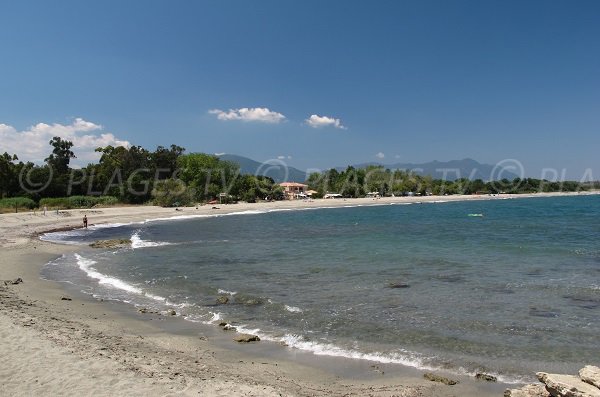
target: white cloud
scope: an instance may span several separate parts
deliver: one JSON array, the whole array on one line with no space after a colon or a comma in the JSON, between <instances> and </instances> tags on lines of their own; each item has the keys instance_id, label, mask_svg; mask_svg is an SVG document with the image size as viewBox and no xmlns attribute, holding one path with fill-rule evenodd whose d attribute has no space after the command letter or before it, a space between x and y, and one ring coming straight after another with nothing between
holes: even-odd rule
<instances>
[{"instance_id":1,"label":"white cloud","mask_svg":"<svg viewBox=\"0 0 600 397\"><path fill-rule=\"evenodd\" d=\"M0 124L0 153L18 154L19 160L40 163L51 153L51 147L48 142L56 136L73 142L73 150L77 158L72 161L74 165L85 165L90 162L96 161L100 158L100 154L93 151L98 147L103 147L108 145L117 146L130 146L129 141L117 139L112 133L101 133L103 126L79 118L75 118L71 124L62 124L56 123L52 124L40 123L30 127L26 130L20 131L9 125Z\"/></svg>"},{"instance_id":2,"label":"white cloud","mask_svg":"<svg viewBox=\"0 0 600 397\"><path fill-rule=\"evenodd\" d=\"M383 152L379 152L374 156L376 157L380 159L381 159L385 158L385 154Z\"/></svg>"},{"instance_id":3,"label":"white cloud","mask_svg":"<svg viewBox=\"0 0 600 397\"><path fill-rule=\"evenodd\" d=\"M218 109L209 110L209 114L215 114L219 120L226 121L237 120L277 124L283 121L287 118L283 114L273 111L267 108L240 108L238 109L229 109L229 111L225 111Z\"/></svg>"},{"instance_id":4,"label":"white cloud","mask_svg":"<svg viewBox=\"0 0 600 397\"><path fill-rule=\"evenodd\" d=\"M326 116L321 116L314 114L309 117L309 118L305 120L306 124L314 128L319 128L323 127L332 126L339 129L348 129L342 125L340 119L333 118Z\"/></svg>"},{"instance_id":5,"label":"white cloud","mask_svg":"<svg viewBox=\"0 0 600 397\"><path fill-rule=\"evenodd\" d=\"M277 156L277 159L282 160L289 159L287 160L292 159L292 156L290 155L281 155Z\"/></svg>"}]
</instances>

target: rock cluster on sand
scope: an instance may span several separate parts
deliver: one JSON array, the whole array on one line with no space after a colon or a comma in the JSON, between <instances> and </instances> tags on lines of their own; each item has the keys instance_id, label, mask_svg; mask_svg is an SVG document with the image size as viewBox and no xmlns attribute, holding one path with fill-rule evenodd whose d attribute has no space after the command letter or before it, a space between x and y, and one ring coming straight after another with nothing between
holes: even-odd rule
<instances>
[{"instance_id":1,"label":"rock cluster on sand","mask_svg":"<svg viewBox=\"0 0 600 397\"><path fill-rule=\"evenodd\" d=\"M423 376L425 379L436 382L439 382L450 386L458 384L459 382L442 376L436 375L432 373L425 373Z\"/></svg>"},{"instance_id":2,"label":"rock cluster on sand","mask_svg":"<svg viewBox=\"0 0 600 397\"><path fill-rule=\"evenodd\" d=\"M538 378L543 384L534 384L525 386L520 389L505 390L504 397L600 397L600 368L593 366L586 366L579 371L579 376L559 374L551 374L543 372L539 372L536 374Z\"/></svg>"},{"instance_id":3,"label":"rock cluster on sand","mask_svg":"<svg viewBox=\"0 0 600 397\"><path fill-rule=\"evenodd\" d=\"M22 277L21 279L20 277L12 280L6 280L4 281L4 285L17 285L23 283Z\"/></svg>"},{"instance_id":4,"label":"rock cluster on sand","mask_svg":"<svg viewBox=\"0 0 600 397\"><path fill-rule=\"evenodd\" d=\"M256 341L260 341L260 339L259 337L255 335L245 334L238 334L234 339L234 341L241 343L247 343Z\"/></svg>"}]
</instances>

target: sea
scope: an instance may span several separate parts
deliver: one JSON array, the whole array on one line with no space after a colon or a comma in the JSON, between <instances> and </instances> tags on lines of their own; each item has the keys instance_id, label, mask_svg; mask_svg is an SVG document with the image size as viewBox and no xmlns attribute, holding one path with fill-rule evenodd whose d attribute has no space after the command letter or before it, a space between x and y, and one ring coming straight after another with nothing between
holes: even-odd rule
<instances>
[{"instance_id":1,"label":"sea","mask_svg":"<svg viewBox=\"0 0 600 397\"><path fill-rule=\"evenodd\" d=\"M187 215L136 223L101 225L87 229L47 234L42 239L81 246L77 253L66 254L43 267L44 278L65 282L98 299L111 300L166 313L172 310L191 323L216 325L224 321L245 332L316 355L332 356L469 375L481 372L497 375L501 382L518 383L532 380L536 370L574 372L586 364L600 365L600 194L579 196L526 198L454 202L371 205L330 208L242 211L225 215ZM131 238L131 247L99 250L87 247L93 240ZM228 304L217 304L221 297L227 297Z\"/></svg>"}]
</instances>

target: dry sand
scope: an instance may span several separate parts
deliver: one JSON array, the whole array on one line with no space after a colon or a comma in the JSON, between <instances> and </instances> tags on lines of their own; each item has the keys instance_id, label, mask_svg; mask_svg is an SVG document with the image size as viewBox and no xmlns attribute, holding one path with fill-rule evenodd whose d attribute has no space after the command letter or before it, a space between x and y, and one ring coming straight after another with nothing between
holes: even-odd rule
<instances>
[{"instance_id":1,"label":"dry sand","mask_svg":"<svg viewBox=\"0 0 600 397\"><path fill-rule=\"evenodd\" d=\"M472 396L501 395L502 385L487 384L459 377L460 385L448 386L423 380L421 372L414 370L400 370L370 363L355 364L346 359L315 360L294 360L291 352L286 359L257 353L257 347L232 346L230 350L213 341L218 330L200 328L194 336L166 332L164 323L183 320L159 315L141 315L132 308L120 306L116 303L97 301L82 295L68 294L60 284L40 279L39 272L45 263L75 248L39 241L38 234L52 229L80 227L82 215L87 214L90 224L121 223L174 216L288 208L384 204L413 202L495 199L512 197L504 195L499 197L481 196L461 196L302 201L227 205L185 208L181 211L150 206L139 206L40 213L30 212L0 215L0 280L10 280L20 277L25 281L17 285L0 283L0 396L52 395L57 396L193 395L212 396L327 396L331 395L378 396ZM352 367L352 371L344 371L345 366Z\"/></svg>"}]
</instances>

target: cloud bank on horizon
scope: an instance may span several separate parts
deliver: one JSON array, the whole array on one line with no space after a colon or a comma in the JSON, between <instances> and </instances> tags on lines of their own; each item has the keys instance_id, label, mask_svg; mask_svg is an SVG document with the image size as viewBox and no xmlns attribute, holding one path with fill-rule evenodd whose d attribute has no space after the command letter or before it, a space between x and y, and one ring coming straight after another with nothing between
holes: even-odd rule
<instances>
[{"instance_id":1,"label":"cloud bank on horizon","mask_svg":"<svg viewBox=\"0 0 600 397\"><path fill-rule=\"evenodd\" d=\"M77 158L73 160L73 164L82 166L100 159L100 153L94 152L96 148L110 145L130 147L130 142L117 138L113 133L103 132L104 126L76 117L70 124L62 124L58 123L50 124L41 122L25 130L19 131L10 125L0 123L0 153L6 152L17 155L21 161L31 161L35 163L41 163L52 151L48 141L57 136L63 139L73 142L73 150Z\"/></svg>"}]
</instances>

